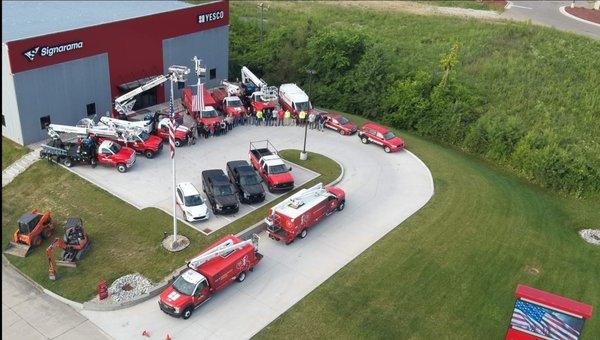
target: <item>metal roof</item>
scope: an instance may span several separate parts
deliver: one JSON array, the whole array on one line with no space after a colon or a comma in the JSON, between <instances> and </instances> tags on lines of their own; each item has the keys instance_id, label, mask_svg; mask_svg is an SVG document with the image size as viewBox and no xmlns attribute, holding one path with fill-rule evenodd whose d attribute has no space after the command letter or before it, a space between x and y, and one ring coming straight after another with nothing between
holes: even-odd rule
<instances>
[{"instance_id":1,"label":"metal roof","mask_svg":"<svg viewBox=\"0 0 600 340\"><path fill-rule=\"evenodd\" d=\"M150 1L2 1L2 42L17 40L107 23L181 9L191 7L195 5L180 1L163 1L154 0Z\"/></svg>"}]
</instances>

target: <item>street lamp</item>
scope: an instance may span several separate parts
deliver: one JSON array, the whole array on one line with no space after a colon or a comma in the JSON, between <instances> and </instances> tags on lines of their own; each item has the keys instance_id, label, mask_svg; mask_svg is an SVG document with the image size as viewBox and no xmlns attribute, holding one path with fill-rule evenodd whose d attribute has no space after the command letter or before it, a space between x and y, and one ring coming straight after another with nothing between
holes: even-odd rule
<instances>
[{"instance_id":1,"label":"street lamp","mask_svg":"<svg viewBox=\"0 0 600 340\"><path fill-rule=\"evenodd\" d=\"M300 154L300 159L303 160L307 160L308 156L306 150L306 143L307 135L308 123L305 119L305 130L304 139L303 150ZM309 75L309 85L308 89L309 95L309 100L310 98L312 81L312 76L316 74L317 74L316 70L310 69L306 71ZM309 106L308 110L312 109ZM310 99L309 101L310 104Z\"/></svg>"},{"instance_id":2,"label":"street lamp","mask_svg":"<svg viewBox=\"0 0 600 340\"><path fill-rule=\"evenodd\" d=\"M261 10L261 23L260 36L260 40L262 44L263 39L263 35L264 17L264 11L269 9L267 8L269 7L265 8L265 4L262 2L257 5Z\"/></svg>"}]
</instances>

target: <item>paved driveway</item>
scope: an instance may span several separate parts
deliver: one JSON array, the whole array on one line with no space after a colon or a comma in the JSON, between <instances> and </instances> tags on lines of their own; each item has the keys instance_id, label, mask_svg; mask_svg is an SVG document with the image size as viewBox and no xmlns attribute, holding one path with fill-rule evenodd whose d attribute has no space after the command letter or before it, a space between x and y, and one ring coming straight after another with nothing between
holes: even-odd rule
<instances>
[{"instance_id":1,"label":"paved driveway","mask_svg":"<svg viewBox=\"0 0 600 340\"><path fill-rule=\"evenodd\" d=\"M125 174L118 173L115 168L103 167L92 168L87 166L73 167L72 170L81 176L139 208L156 207L172 215L172 167L168 147L164 147L160 154L153 159L147 159L139 154L135 165ZM221 169L226 172L226 162L234 160L248 160L249 143L253 138L264 139L264 135L258 134L252 137L246 133L253 127L238 127L224 136L199 140L195 145L176 148L176 165L177 183L187 181L193 183L199 191L202 191L201 171L208 169ZM211 213L209 220L190 223L186 223L200 231L207 233L213 232L226 225L238 218L273 200L282 194L272 194L267 191L265 202L250 205L241 203L239 213L228 215L215 215ZM292 165L296 186L299 186L318 176L315 172ZM179 219L185 221L182 211L177 207L177 214ZM273 132L277 127L263 127L262 134L271 128Z\"/></svg>"},{"instance_id":2,"label":"paved driveway","mask_svg":"<svg viewBox=\"0 0 600 340\"><path fill-rule=\"evenodd\" d=\"M513 5L511 6L502 13L501 17L509 19L524 20L530 20L535 23L554 27L561 30L582 34L596 39L600 39L600 28L591 24L578 21L561 14L559 10L561 6L570 5L572 1L512 1ZM586 7L590 6L588 2L579 0L575 2L576 6Z\"/></svg>"},{"instance_id":3,"label":"paved driveway","mask_svg":"<svg viewBox=\"0 0 600 340\"><path fill-rule=\"evenodd\" d=\"M83 311L84 315L110 335L118 339L128 339L139 337L143 330L149 331L153 338L163 338L168 334L175 339L221 339L248 338L255 334L404 220L422 207L431 197L434 191L432 177L427 167L417 158L406 151L393 154L385 154L382 149L374 145L362 145L356 136L342 136L330 131L321 132L309 131L307 149L321 153L335 159L344 165L346 174L339 186L347 192L346 210L332 215L310 230L307 237L286 246L269 239L263 232L258 250L265 256L262 261L243 283L234 283L201 307L187 320L173 318L159 310L156 298L130 308L112 312ZM245 140L255 140L267 137L279 148L302 148L303 129L292 127L278 128L256 127L239 129ZM215 143L233 146L231 136L215 139Z\"/></svg>"}]
</instances>

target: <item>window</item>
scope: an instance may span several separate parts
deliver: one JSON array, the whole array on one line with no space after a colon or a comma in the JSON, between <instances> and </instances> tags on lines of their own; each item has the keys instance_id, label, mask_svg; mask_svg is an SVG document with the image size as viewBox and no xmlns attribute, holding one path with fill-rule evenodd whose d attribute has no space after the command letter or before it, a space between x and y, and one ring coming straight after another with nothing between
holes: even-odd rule
<instances>
[{"instance_id":1,"label":"window","mask_svg":"<svg viewBox=\"0 0 600 340\"><path fill-rule=\"evenodd\" d=\"M51 124L50 116L48 115L40 118L41 128L42 129L46 129L49 124Z\"/></svg>"},{"instance_id":2,"label":"window","mask_svg":"<svg viewBox=\"0 0 600 340\"><path fill-rule=\"evenodd\" d=\"M211 70L210 68L209 75L209 79L215 79L216 77L216 68L212 68Z\"/></svg>"},{"instance_id":3,"label":"window","mask_svg":"<svg viewBox=\"0 0 600 340\"><path fill-rule=\"evenodd\" d=\"M96 107L95 103L91 103L86 105L87 114L88 116L92 116L96 114Z\"/></svg>"}]
</instances>

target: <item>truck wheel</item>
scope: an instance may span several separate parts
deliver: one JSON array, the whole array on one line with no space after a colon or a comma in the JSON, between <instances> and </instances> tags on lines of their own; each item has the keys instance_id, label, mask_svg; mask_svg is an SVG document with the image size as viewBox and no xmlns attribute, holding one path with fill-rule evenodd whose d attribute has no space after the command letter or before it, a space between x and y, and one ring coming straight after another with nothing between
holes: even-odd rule
<instances>
[{"instance_id":1,"label":"truck wheel","mask_svg":"<svg viewBox=\"0 0 600 340\"><path fill-rule=\"evenodd\" d=\"M181 147L183 143L182 142L180 139L175 139L175 147Z\"/></svg>"},{"instance_id":2,"label":"truck wheel","mask_svg":"<svg viewBox=\"0 0 600 340\"><path fill-rule=\"evenodd\" d=\"M344 130L340 129L339 132L341 135L345 135L346 134Z\"/></svg>"},{"instance_id":3,"label":"truck wheel","mask_svg":"<svg viewBox=\"0 0 600 340\"><path fill-rule=\"evenodd\" d=\"M300 236L301 239L304 239L307 235L307 229L303 229L299 236Z\"/></svg>"},{"instance_id":4,"label":"truck wheel","mask_svg":"<svg viewBox=\"0 0 600 340\"><path fill-rule=\"evenodd\" d=\"M367 138L363 136L362 138L361 136L361 142L364 144L368 144L369 142Z\"/></svg>"},{"instance_id":5,"label":"truck wheel","mask_svg":"<svg viewBox=\"0 0 600 340\"><path fill-rule=\"evenodd\" d=\"M36 247L41 245L42 239L40 236L36 236L31 240L33 241L31 241L34 246L36 246Z\"/></svg>"},{"instance_id":6,"label":"truck wheel","mask_svg":"<svg viewBox=\"0 0 600 340\"><path fill-rule=\"evenodd\" d=\"M52 230L49 228L47 228L43 230L42 235L43 238L46 239L50 237L51 237L52 233Z\"/></svg>"},{"instance_id":7,"label":"truck wheel","mask_svg":"<svg viewBox=\"0 0 600 340\"><path fill-rule=\"evenodd\" d=\"M144 152L145 157L149 159L153 158L154 156L154 152L152 150L148 150Z\"/></svg>"},{"instance_id":8,"label":"truck wheel","mask_svg":"<svg viewBox=\"0 0 600 340\"><path fill-rule=\"evenodd\" d=\"M189 319L191 316L193 312L193 311L192 307L188 307L183 311L182 316L182 318L185 319Z\"/></svg>"},{"instance_id":9,"label":"truck wheel","mask_svg":"<svg viewBox=\"0 0 600 340\"><path fill-rule=\"evenodd\" d=\"M64 159L63 163L66 167L70 167L69 168L73 166L73 161L69 158L68 157Z\"/></svg>"},{"instance_id":10,"label":"truck wheel","mask_svg":"<svg viewBox=\"0 0 600 340\"><path fill-rule=\"evenodd\" d=\"M117 165L117 170L121 173L125 173L127 170L127 168L125 164L121 163Z\"/></svg>"},{"instance_id":11,"label":"truck wheel","mask_svg":"<svg viewBox=\"0 0 600 340\"><path fill-rule=\"evenodd\" d=\"M391 149L390 148L386 146L385 148L384 146L384 150L386 153L390 153Z\"/></svg>"},{"instance_id":12,"label":"truck wheel","mask_svg":"<svg viewBox=\"0 0 600 340\"><path fill-rule=\"evenodd\" d=\"M341 201L338 206L337 209L338 211L342 211L344 209L345 205L345 201Z\"/></svg>"},{"instance_id":13,"label":"truck wheel","mask_svg":"<svg viewBox=\"0 0 600 340\"><path fill-rule=\"evenodd\" d=\"M240 273L236 279L240 283L244 281L246 276L246 272L244 271Z\"/></svg>"}]
</instances>

